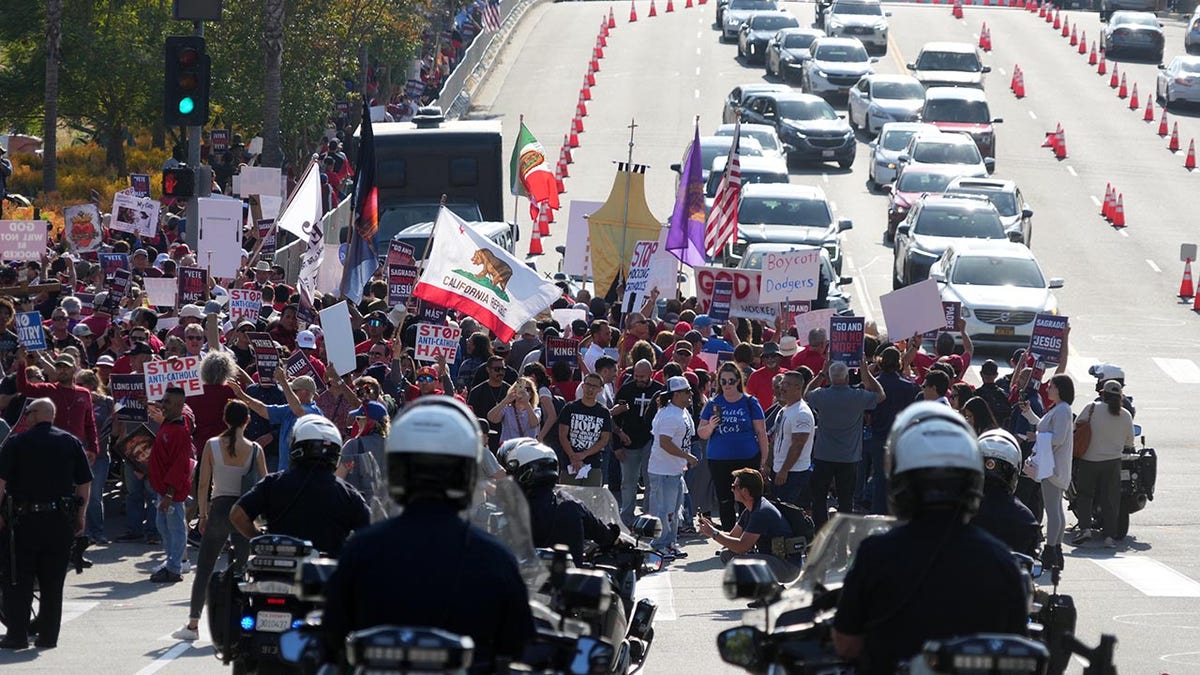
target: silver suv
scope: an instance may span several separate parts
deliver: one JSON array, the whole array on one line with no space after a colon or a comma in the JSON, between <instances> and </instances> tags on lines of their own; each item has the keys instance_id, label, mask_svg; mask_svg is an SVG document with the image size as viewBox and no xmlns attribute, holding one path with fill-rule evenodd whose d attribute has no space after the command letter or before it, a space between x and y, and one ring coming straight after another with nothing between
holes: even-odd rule
<instances>
[{"instance_id":1,"label":"silver suv","mask_svg":"<svg viewBox=\"0 0 1200 675\"><path fill-rule=\"evenodd\" d=\"M879 0L835 0L831 6L825 11L824 26L827 35L835 37L855 37L868 49L884 53L887 49L889 12L884 12Z\"/></svg>"},{"instance_id":2,"label":"silver suv","mask_svg":"<svg viewBox=\"0 0 1200 675\"><path fill-rule=\"evenodd\" d=\"M1106 22L1113 12L1123 10L1151 12L1156 12L1159 8L1159 0L1100 0L1099 18L1101 22Z\"/></svg>"}]
</instances>

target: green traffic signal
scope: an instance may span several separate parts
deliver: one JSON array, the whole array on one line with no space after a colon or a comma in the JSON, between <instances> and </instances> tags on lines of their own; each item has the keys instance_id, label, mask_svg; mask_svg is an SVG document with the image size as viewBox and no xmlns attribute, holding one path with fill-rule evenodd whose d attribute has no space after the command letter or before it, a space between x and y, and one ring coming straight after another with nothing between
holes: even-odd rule
<instances>
[{"instance_id":1,"label":"green traffic signal","mask_svg":"<svg viewBox=\"0 0 1200 675\"><path fill-rule=\"evenodd\" d=\"M183 115L188 115L192 113L195 108L194 100L190 97L185 97L179 100L178 107L179 113Z\"/></svg>"}]
</instances>

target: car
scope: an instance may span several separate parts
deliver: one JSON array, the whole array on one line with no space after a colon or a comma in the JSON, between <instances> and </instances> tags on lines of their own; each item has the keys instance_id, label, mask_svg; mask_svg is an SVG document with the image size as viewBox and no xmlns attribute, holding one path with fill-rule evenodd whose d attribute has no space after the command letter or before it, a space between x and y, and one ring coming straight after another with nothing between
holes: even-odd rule
<instances>
[{"instance_id":1,"label":"car","mask_svg":"<svg viewBox=\"0 0 1200 675\"><path fill-rule=\"evenodd\" d=\"M987 240L1008 241L1008 236L994 207L987 198L965 195L924 195L914 204L906 219L897 227L893 249L893 290L927 279L930 268L950 246L968 240Z\"/></svg>"},{"instance_id":2,"label":"car","mask_svg":"<svg viewBox=\"0 0 1200 675\"><path fill-rule=\"evenodd\" d=\"M912 135L919 132L937 132L936 127L915 122L893 122L882 125L876 140L868 144L872 152L868 175L870 187L877 189L896 180L898 156L903 151Z\"/></svg>"},{"instance_id":3,"label":"car","mask_svg":"<svg viewBox=\"0 0 1200 675\"><path fill-rule=\"evenodd\" d=\"M818 295L811 305L811 309L833 309L838 316L853 316L853 310L850 306L851 297L843 288L854 281L851 277L840 276L834 269L827 250L822 249L820 259ZM767 253L785 253L798 250L800 245L788 243L755 243L747 246L740 260L738 268L761 270Z\"/></svg>"},{"instance_id":4,"label":"car","mask_svg":"<svg viewBox=\"0 0 1200 675\"><path fill-rule=\"evenodd\" d=\"M763 183L787 183L789 179L786 161L782 159L771 157L757 157L739 156L739 162L743 192L750 184ZM719 156L714 161L705 185L705 200L706 212L710 212L728 161L728 156Z\"/></svg>"},{"instance_id":5,"label":"car","mask_svg":"<svg viewBox=\"0 0 1200 675\"><path fill-rule=\"evenodd\" d=\"M714 131L714 137L732 137L735 128L739 128L739 133L743 140L750 139L756 142L761 148L761 156L774 157L785 159L785 152L782 141L780 140L774 127L768 125L744 123L739 126L735 124L723 124Z\"/></svg>"},{"instance_id":6,"label":"car","mask_svg":"<svg viewBox=\"0 0 1200 675\"><path fill-rule=\"evenodd\" d=\"M849 126L824 99L810 94L771 92L751 96L746 100L743 116L744 122L772 125L784 143L789 160L826 162L835 160L843 170L852 167L856 152L856 138Z\"/></svg>"},{"instance_id":7,"label":"car","mask_svg":"<svg viewBox=\"0 0 1200 675\"><path fill-rule=\"evenodd\" d=\"M961 42L929 42L923 46L914 62L905 65L926 88L941 86L951 86L983 88L984 74L990 72L990 66L983 65L977 48L969 43Z\"/></svg>"},{"instance_id":8,"label":"car","mask_svg":"<svg viewBox=\"0 0 1200 675\"><path fill-rule=\"evenodd\" d=\"M761 12L751 15L742 25L738 34L738 55L744 58L749 62L765 62L766 46L771 37L782 29L799 27L799 21L794 15L785 11L777 12Z\"/></svg>"},{"instance_id":9,"label":"car","mask_svg":"<svg viewBox=\"0 0 1200 675\"><path fill-rule=\"evenodd\" d=\"M994 158L983 158L974 140L968 134L940 132L936 134L916 134L909 140L909 145L898 158L901 166L912 164L922 164L946 167L956 171L961 175L984 177L994 171Z\"/></svg>"},{"instance_id":10,"label":"car","mask_svg":"<svg viewBox=\"0 0 1200 675\"><path fill-rule=\"evenodd\" d=\"M981 89L958 87L933 87L926 90L924 103L919 112L920 121L934 125L943 131L963 133L970 136L976 143L982 156L988 158L995 158L995 133L994 124L1003 123L1003 118L992 118L986 96Z\"/></svg>"},{"instance_id":11,"label":"car","mask_svg":"<svg viewBox=\"0 0 1200 675\"><path fill-rule=\"evenodd\" d=\"M824 27L826 34L832 37L855 37L868 49L875 48L881 53L886 52L888 39L888 24L887 17L891 14L884 11L879 0L836 0L824 11Z\"/></svg>"},{"instance_id":12,"label":"car","mask_svg":"<svg viewBox=\"0 0 1200 675\"><path fill-rule=\"evenodd\" d=\"M1022 243L1027 246L1031 246L1033 211L1025 201L1023 194L1015 181L1002 179L988 178L958 177L945 187L944 194L951 195L965 194L970 195L980 195L986 197L996 209L1003 225L1011 241Z\"/></svg>"},{"instance_id":13,"label":"car","mask_svg":"<svg viewBox=\"0 0 1200 675\"><path fill-rule=\"evenodd\" d=\"M1187 28L1184 37L1184 43L1185 51L1189 54L1195 54L1200 53L1200 6L1194 12L1188 21Z\"/></svg>"},{"instance_id":14,"label":"car","mask_svg":"<svg viewBox=\"0 0 1200 675\"><path fill-rule=\"evenodd\" d=\"M823 190L816 186L792 184L754 184L743 186L740 199L737 238L726 248L726 264L734 266L740 262L748 246L758 243L781 243L820 247L825 249L835 270L840 275L843 263L841 233L854 227L850 219L835 219L832 208Z\"/></svg>"},{"instance_id":15,"label":"car","mask_svg":"<svg viewBox=\"0 0 1200 675\"><path fill-rule=\"evenodd\" d=\"M804 92L825 97L846 95L851 87L859 81L863 76L874 72L873 65L879 58L869 56L862 43L855 38L829 37L821 37L810 46L811 58L802 65L801 85Z\"/></svg>"},{"instance_id":16,"label":"car","mask_svg":"<svg viewBox=\"0 0 1200 675\"><path fill-rule=\"evenodd\" d=\"M729 4L729 0L717 0L716 7L716 25L719 27L723 25L723 18L725 10Z\"/></svg>"},{"instance_id":17,"label":"car","mask_svg":"<svg viewBox=\"0 0 1200 675\"><path fill-rule=\"evenodd\" d=\"M707 182L712 165L716 159L728 156L732 142L732 135L727 136L700 136L701 163L702 167L702 180ZM744 157L748 156L757 157L763 156L763 150L755 138L744 138L739 147L740 155ZM671 169L681 176L683 165L691 151L691 142L686 147L681 163L669 165Z\"/></svg>"},{"instance_id":18,"label":"car","mask_svg":"<svg viewBox=\"0 0 1200 675\"><path fill-rule=\"evenodd\" d=\"M1109 20L1114 12L1123 10L1154 13L1158 8L1158 0L1100 0L1099 5L1099 20L1102 22Z\"/></svg>"},{"instance_id":19,"label":"car","mask_svg":"<svg viewBox=\"0 0 1200 675\"><path fill-rule=\"evenodd\" d=\"M1154 14L1147 12L1115 11L1101 29L1100 48L1110 58L1117 53L1140 52L1160 63L1163 59L1165 40L1162 25Z\"/></svg>"},{"instance_id":20,"label":"car","mask_svg":"<svg viewBox=\"0 0 1200 675\"><path fill-rule=\"evenodd\" d=\"M924 87L916 78L906 75L871 74L863 77L849 90L847 106L848 120L852 128L861 128L872 137L883 125L892 122L915 122L925 99Z\"/></svg>"},{"instance_id":21,"label":"car","mask_svg":"<svg viewBox=\"0 0 1200 675\"><path fill-rule=\"evenodd\" d=\"M779 8L775 0L730 0L723 13L721 27L722 25L721 42L727 42L736 41L742 25L753 14L757 12L777 12Z\"/></svg>"},{"instance_id":22,"label":"car","mask_svg":"<svg viewBox=\"0 0 1200 675\"><path fill-rule=\"evenodd\" d=\"M1033 254L1027 247L1013 243L980 241L950 246L930 269L929 276L937 282L942 300L961 303L961 315L965 323L965 331L976 344L1001 343L1028 344L1037 314L1058 314L1058 302L1051 290L1063 287L1065 281L1060 278L1047 278Z\"/></svg>"},{"instance_id":23,"label":"car","mask_svg":"<svg viewBox=\"0 0 1200 675\"><path fill-rule=\"evenodd\" d=\"M754 94L776 92L789 92L793 89L786 84L761 82L742 84L733 88L726 97L722 113L722 124L729 124L734 123L743 106L745 99Z\"/></svg>"},{"instance_id":24,"label":"car","mask_svg":"<svg viewBox=\"0 0 1200 675\"><path fill-rule=\"evenodd\" d=\"M801 75L803 62L811 58L810 46L814 40L823 35L821 31L811 28L789 28L778 32L768 41L765 66L768 74L777 76L786 82L797 80Z\"/></svg>"},{"instance_id":25,"label":"car","mask_svg":"<svg viewBox=\"0 0 1200 675\"><path fill-rule=\"evenodd\" d=\"M960 171L943 167L916 164L901 168L894 183L884 186L884 191L889 194L888 219L884 238L886 242L893 242L897 225L906 219L909 211L919 198L926 194L941 194L952 181L961 175Z\"/></svg>"},{"instance_id":26,"label":"car","mask_svg":"<svg viewBox=\"0 0 1200 675\"><path fill-rule=\"evenodd\" d=\"M1160 65L1157 78L1156 98L1164 103L1165 107L1170 107L1179 101L1186 101L1192 103L1200 103L1200 56L1177 55L1165 67Z\"/></svg>"}]
</instances>

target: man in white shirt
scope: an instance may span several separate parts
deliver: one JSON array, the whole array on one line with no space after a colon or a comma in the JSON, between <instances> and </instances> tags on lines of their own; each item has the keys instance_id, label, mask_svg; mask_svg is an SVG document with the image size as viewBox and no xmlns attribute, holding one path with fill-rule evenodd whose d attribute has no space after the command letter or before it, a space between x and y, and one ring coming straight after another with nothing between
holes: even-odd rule
<instances>
[{"instance_id":1,"label":"man in white shirt","mask_svg":"<svg viewBox=\"0 0 1200 675\"><path fill-rule=\"evenodd\" d=\"M774 436L773 452L774 492L778 499L795 505L806 506L812 501L809 495L809 480L815 423L814 414L802 396L808 384L803 374L797 371L788 371L783 374L780 397L784 406L779 414Z\"/></svg>"},{"instance_id":2,"label":"man in white shirt","mask_svg":"<svg viewBox=\"0 0 1200 675\"><path fill-rule=\"evenodd\" d=\"M677 375L668 379L666 390L660 394L660 409L652 423L652 448L648 464L648 499L650 513L662 521L662 533L651 545L667 560L687 557L677 546L679 514L683 504L684 486L683 473L698 461L690 452L695 434L695 427L690 412L692 389L686 378Z\"/></svg>"}]
</instances>

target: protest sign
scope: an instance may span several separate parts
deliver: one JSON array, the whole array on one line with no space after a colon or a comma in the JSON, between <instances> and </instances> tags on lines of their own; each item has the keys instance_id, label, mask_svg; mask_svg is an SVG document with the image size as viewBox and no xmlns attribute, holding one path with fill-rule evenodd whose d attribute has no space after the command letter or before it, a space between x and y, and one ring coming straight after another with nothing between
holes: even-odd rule
<instances>
[{"instance_id":1,"label":"protest sign","mask_svg":"<svg viewBox=\"0 0 1200 675\"><path fill-rule=\"evenodd\" d=\"M115 272L109 287L107 296L103 307L98 309L115 316L120 310L120 303L128 294L132 284L131 280L132 276L130 271L118 268Z\"/></svg>"},{"instance_id":2,"label":"protest sign","mask_svg":"<svg viewBox=\"0 0 1200 675\"><path fill-rule=\"evenodd\" d=\"M229 279L236 277L241 266L243 222L243 206L240 200L220 198L199 198L197 204L199 225L196 255L199 267L205 267L214 278Z\"/></svg>"},{"instance_id":3,"label":"protest sign","mask_svg":"<svg viewBox=\"0 0 1200 675\"><path fill-rule=\"evenodd\" d=\"M80 204L64 208L64 231L63 235L70 248L76 253L85 253L97 250L103 242L101 221L98 207L94 204Z\"/></svg>"},{"instance_id":4,"label":"protest sign","mask_svg":"<svg viewBox=\"0 0 1200 675\"><path fill-rule=\"evenodd\" d=\"M861 368L863 356L865 318L861 317L834 317L830 320L829 329L829 362L841 361L851 368Z\"/></svg>"},{"instance_id":5,"label":"protest sign","mask_svg":"<svg viewBox=\"0 0 1200 675\"><path fill-rule=\"evenodd\" d=\"M262 305L262 292L255 289L232 289L229 291L230 297L229 309L231 321L236 322L243 318L257 322Z\"/></svg>"},{"instance_id":6,"label":"protest sign","mask_svg":"<svg viewBox=\"0 0 1200 675\"><path fill-rule=\"evenodd\" d=\"M733 280L722 280L714 283L712 294L712 301L708 311L708 316L716 322L721 323L728 321L731 307L733 292Z\"/></svg>"},{"instance_id":7,"label":"protest sign","mask_svg":"<svg viewBox=\"0 0 1200 675\"><path fill-rule=\"evenodd\" d=\"M793 300L782 302L780 308L783 318L783 326L788 327L794 325L795 318L799 315L811 311L812 302L804 300Z\"/></svg>"},{"instance_id":8,"label":"protest sign","mask_svg":"<svg viewBox=\"0 0 1200 675\"><path fill-rule=\"evenodd\" d=\"M148 297L149 304L156 307L175 307L178 285L175 279L163 277L143 277L143 285Z\"/></svg>"},{"instance_id":9,"label":"protest sign","mask_svg":"<svg viewBox=\"0 0 1200 675\"><path fill-rule=\"evenodd\" d=\"M438 356L444 357L447 363L455 363L461 334L461 328L432 324L418 323L417 330L414 358L419 361L435 362Z\"/></svg>"},{"instance_id":10,"label":"protest sign","mask_svg":"<svg viewBox=\"0 0 1200 675\"><path fill-rule=\"evenodd\" d=\"M307 355L301 351L296 351L284 362L284 368L291 380L301 376L307 376L313 379L317 387L317 395L324 393L327 387L324 381L317 373Z\"/></svg>"},{"instance_id":11,"label":"protest sign","mask_svg":"<svg viewBox=\"0 0 1200 675\"><path fill-rule=\"evenodd\" d=\"M422 322L436 324L444 324L448 309L424 300L420 300L417 315L419 321Z\"/></svg>"},{"instance_id":12,"label":"protest sign","mask_svg":"<svg viewBox=\"0 0 1200 675\"><path fill-rule=\"evenodd\" d=\"M95 293L75 293L75 297L79 298L81 305L81 316L86 317L94 314L94 303Z\"/></svg>"},{"instance_id":13,"label":"protest sign","mask_svg":"<svg viewBox=\"0 0 1200 675\"><path fill-rule=\"evenodd\" d=\"M208 271L202 268L180 267L177 271L178 292L177 296L179 304L202 304L208 299Z\"/></svg>"},{"instance_id":14,"label":"protest sign","mask_svg":"<svg viewBox=\"0 0 1200 675\"><path fill-rule=\"evenodd\" d=\"M129 176L130 186L134 190L134 195L140 198L148 198L151 196L150 175L148 174L131 173Z\"/></svg>"},{"instance_id":15,"label":"protest sign","mask_svg":"<svg viewBox=\"0 0 1200 675\"><path fill-rule=\"evenodd\" d=\"M33 261L40 260L46 252L47 239L48 235L47 221L37 220L0 220L0 260Z\"/></svg>"},{"instance_id":16,"label":"protest sign","mask_svg":"<svg viewBox=\"0 0 1200 675\"><path fill-rule=\"evenodd\" d=\"M551 310L552 319L557 322L562 329L563 335L569 335L571 324L576 320L586 320L587 313L584 309L564 308L562 309L555 309Z\"/></svg>"},{"instance_id":17,"label":"protest sign","mask_svg":"<svg viewBox=\"0 0 1200 675\"><path fill-rule=\"evenodd\" d=\"M936 339L938 334L942 332L956 332L958 329L958 322L961 315L962 303L957 301L941 301L945 324L937 329L929 331L924 334L924 339Z\"/></svg>"},{"instance_id":18,"label":"protest sign","mask_svg":"<svg viewBox=\"0 0 1200 675\"><path fill-rule=\"evenodd\" d=\"M389 241L387 257L387 263L389 266L394 265L406 265L410 266L415 265L415 250L413 246L405 242L394 239Z\"/></svg>"},{"instance_id":19,"label":"protest sign","mask_svg":"<svg viewBox=\"0 0 1200 675\"><path fill-rule=\"evenodd\" d=\"M718 364L717 361L718 356L716 353L706 352L701 352L695 356L698 356L704 362L709 373L715 373Z\"/></svg>"},{"instance_id":20,"label":"protest sign","mask_svg":"<svg viewBox=\"0 0 1200 675\"><path fill-rule=\"evenodd\" d=\"M98 260L104 273L106 280L111 281L113 278L116 270L120 269L129 270L130 266L129 254L125 253L103 253L98 253Z\"/></svg>"},{"instance_id":21,"label":"protest sign","mask_svg":"<svg viewBox=\"0 0 1200 675\"><path fill-rule=\"evenodd\" d=\"M276 249L276 233L274 227L274 219L269 220L266 219L257 221L257 225L258 239L263 242L259 249L259 259L270 259L275 255Z\"/></svg>"},{"instance_id":22,"label":"protest sign","mask_svg":"<svg viewBox=\"0 0 1200 675\"><path fill-rule=\"evenodd\" d=\"M762 305L759 300L759 292L761 277L761 270L737 269L718 267L695 267L696 292L698 301L698 311L708 313L712 300L714 286L717 281L729 280L733 282L733 292L729 316L763 320L773 323L778 311L778 303Z\"/></svg>"},{"instance_id":23,"label":"protest sign","mask_svg":"<svg viewBox=\"0 0 1200 675\"><path fill-rule=\"evenodd\" d=\"M579 353L578 346L580 341L570 338L546 338L545 343L544 351L545 362L548 367L560 362L566 363L570 367L574 367Z\"/></svg>"},{"instance_id":24,"label":"protest sign","mask_svg":"<svg viewBox=\"0 0 1200 675\"><path fill-rule=\"evenodd\" d=\"M930 330L934 330L943 325L945 321L938 284L932 278L916 283L880 296L880 303L889 336L897 340L905 339L915 334L922 334Z\"/></svg>"},{"instance_id":25,"label":"protest sign","mask_svg":"<svg viewBox=\"0 0 1200 675\"><path fill-rule=\"evenodd\" d=\"M651 259L658 246L658 242L645 240L636 242L631 259L628 276L625 283L625 303L626 311L634 311L641 307L651 290L648 285L650 274Z\"/></svg>"},{"instance_id":26,"label":"protest sign","mask_svg":"<svg viewBox=\"0 0 1200 675\"><path fill-rule=\"evenodd\" d=\"M272 337L266 332L251 332L247 334L252 350L255 356L256 368L260 383L268 384L274 381L274 372L280 362L279 352Z\"/></svg>"},{"instance_id":27,"label":"protest sign","mask_svg":"<svg viewBox=\"0 0 1200 675\"><path fill-rule=\"evenodd\" d=\"M406 303L408 298L412 296L413 289L417 281L419 269L411 265L388 264L389 305L394 307Z\"/></svg>"},{"instance_id":28,"label":"protest sign","mask_svg":"<svg viewBox=\"0 0 1200 675\"><path fill-rule=\"evenodd\" d=\"M762 272L762 279L759 297L759 303L781 302L788 300L813 300L817 298L821 255L821 249L814 247L800 247L795 250L786 252L768 252L763 259Z\"/></svg>"},{"instance_id":29,"label":"protest sign","mask_svg":"<svg viewBox=\"0 0 1200 675\"><path fill-rule=\"evenodd\" d=\"M724 363L728 362L733 361L733 351L718 351L716 357L717 355L717 362L718 366Z\"/></svg>"},{"instance_id":30,"label":"protest sign","mask_svg":"<svg viewBox=\"0 0 1200 675\"><path fill-rule=\"evenodd\" d=\"M597 211L604 205L604 201L570 200L566 241L573 243L567 246L564 254L562 270L565 274L586 279L592 275L592 268L590 254L588 216Z\"/></svg>"},{"instance_id":31,"label":"protest sign","mask_svg":"<svg viewBox=\"0 0 1200 675\"><path fill-rule=\"evenodd\" d=\"M1029 353L1044 366L1057 366L1065 356L1065 336L1068 320L1066 316L1047 314L1038 314L1035 318L1034 325L1029 346Z\"/></svg>"},{"instance_id":32,"label":"protest sign","mask_svg":"<svg viewBox=\"0 0 1200 675\"><path fill-rule=\"evenodd\" d=\"M229 129L212 129L208 132L211 145L211 150L213 154L222 153L229 149L230 136L231 132Z\"/></svg>"},{"instance_id":33,"label":"protest sign","mask_svg":"<svg viewBox=\"0 0 1200 675\"><path fill-rule=\"evenodd\" d=\"M282 197L281 182L281 169L274 167L259 167L243 166L237 175L237 183L234 187L234 193L240 196L259 195L278 197Z\"/></svg>"},{"instance_id":34,"label":"protest sign","mask_svg":"<svg viewBox=\"0 0 1200 675\"><path fill-rule=\"evenodd\" d=\"M200 358L195 356L186 356L162 360L153 360L146 362L143 369L145 380L145 390L147 401L157 401L162 399L168 387L177 386L182 388L187 397L203 393L203 386L200 379Z\"/></svg>"},{"instance_id":35,"label":"protest sign","mask_svg":"<svg viewBox=\"0 0 1200 675\"><path fill-rule=\"evenodd\" d=\"M344 302L340 302L332 306L319 311L320 323L324 333L328 363L334 366L338 373L353 373L356 368L355 344L351 325L348 305Z\"/></svg>"},{"instance_id":36,"label":"protest sign","mask_svg":"<svg viewBox=\"0 0 1200 675\"><path fill-rule=\"evenodd\" d=\"M117 404L116 412L117 418L122 421L143 422L147 420L145 377L141 372L132 374L110 374L108 391Z\"/></svg>"},{"instance_id":37,"label":"protest sign","mask_svg":"<svg viewBox=\"0 0 1200 675\"><path fill-rule=\"evenodd\" d=\"M14 319L18 330L18 339L21 345L30 351L43 351L48 348L45 333L41 321L41 314L35 311L18 313Z\"/></svg>"},{"instance_id":38,"label":"protest sign","mask_svg":"<svg viewBox=\"0 0 1200 675\"><path fill-rule=\"evenodd\" d=\"M159 202L148 197L141 197L123 192L114 193L110 229L132 233L145 238L153 238L157 231L161 206Z\"/></svg>"}]
</instances>

